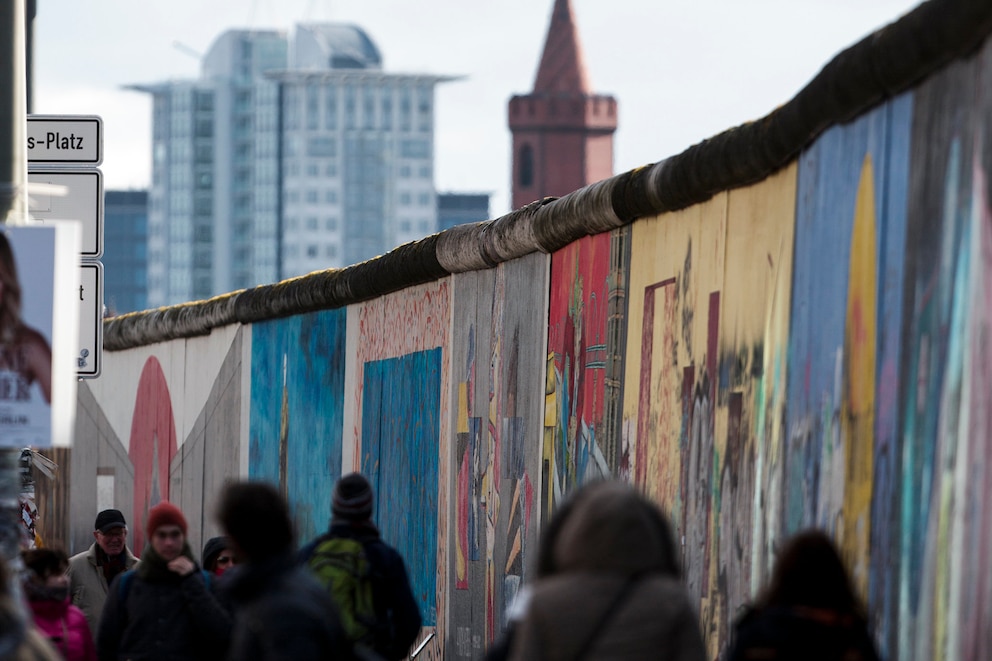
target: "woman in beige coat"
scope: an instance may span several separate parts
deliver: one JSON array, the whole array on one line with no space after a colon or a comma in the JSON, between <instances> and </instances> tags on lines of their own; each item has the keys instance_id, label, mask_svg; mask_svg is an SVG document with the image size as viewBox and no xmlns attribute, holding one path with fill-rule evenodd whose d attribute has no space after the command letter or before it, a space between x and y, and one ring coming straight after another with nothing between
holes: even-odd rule
<instances>
[{"instance_id":1,"label":"woman in beige coat","mask_svg":"<svg viewBox=\"0 0 992 661\"><path fill-rule=\"evenodd\" d=\"M701 661L706 657L698 621L679 576L671 528L659 509L630 487L616 482L599 482L580 490L549 525L540 550L541 578L535 581L525 615L513 637L510 658L516 661L590 659L624 661L647 659L669 659L677 661Z\"/></svg>"}]
</instances>

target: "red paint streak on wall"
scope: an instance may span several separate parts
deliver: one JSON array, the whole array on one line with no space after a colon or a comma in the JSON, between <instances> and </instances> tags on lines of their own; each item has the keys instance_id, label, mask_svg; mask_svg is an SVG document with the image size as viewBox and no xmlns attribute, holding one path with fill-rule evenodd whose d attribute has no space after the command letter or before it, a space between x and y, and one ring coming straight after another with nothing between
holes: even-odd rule
<instances>
[{"instance_id":1,"label":"red paint streak on wall","mask_svg":"<svg viewBox=\"0 0 992 661\"><path fill-rule=\"evenodd\" d=\"M148 509L159 501L169 499L169 475L171 462L177 451L176 429L168 386L159 361L151 356L146 362L139 380L135 402L129 446L129 456L134 469L134 493L132 531L132 547L139 555L144 545L144 523Z\"/></svg>"},{"instance_id":2,"label":"red paint streak on wall","mask_svg":"<svg viewBox=\"0 0 992 661\"><path fill-rule=\"evenodd\" d=\"M635 476L634 484L642 488L647 486L647 456L649 441L649 426L651 410L651 382L653 351L653 340L656 290L676 283L675 279L671 278L645 287L641 339L641 355L639 381L638 414L636 450Z\"/></svg>"},{"instance_id":3,"label":"red paint streak on wall","mask_svg":"<svg viewBox=\"0 0 992 661\"><path fill-rule=\"evenodd\" d=\"M711 292L709 300L708 330L707 341L707 372L710 378L710 401L714 404L711 408L712 416L711 424L715 424L715 419L717 383L718 344L720 307L720 292Z\"/></svg>"},{"instance_id":4,"label":"red paint streak on wall","mask_svg":"<svg viewBox=\"0 0 992 661\"><path fill-rule=\"evenodd\" d=\"M640 364L637 432L635 474L634 484L643 488L646 483L646 477L648 422L650 410L651 370L653 347L653 322L656 285L645 288L643 311L641 359Z\"/></svg>"},{"instance_id":5,"label":"red paint streak on wall","mask_svg":"<svg viewBox=\"0 0 992 661\"><path fill-rule=\"evenodd\" d=\"M588 348L606 344L608 312L608 280L610 264L610 232L605 232L594 236L585 237L554 253L551 268L549 347L554 353L558 374L565 374L564 365L567 357L571 363L571 383L565 384L567 391L576 398L571 402L571 415L598 429L605 413L605 372L587 373Z\"/></svg>"}]
</instances>

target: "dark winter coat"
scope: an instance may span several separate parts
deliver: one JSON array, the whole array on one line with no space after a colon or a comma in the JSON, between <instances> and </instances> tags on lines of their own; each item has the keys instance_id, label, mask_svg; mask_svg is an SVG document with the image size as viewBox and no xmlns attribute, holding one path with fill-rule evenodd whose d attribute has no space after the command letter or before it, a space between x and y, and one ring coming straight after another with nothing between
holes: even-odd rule
<instances>
[{"instance_id":1,"label":"dark winter coat","mask_svg":"<svg viewBox=\"0 0 992 661\"><path fill-rule=\"evenodd\" d=\"M216 598L199 568L186 576L181 576L170 570L150 545L143 554L140 565L127 580L126 590L121 589L122 574L115 578L109 589L96 640L98 656L101 661L137 660L160 660L215 659L223 657L231 632L231 616ZM182 554L192 559L188 544Z\"/></svg>"},{"instance_id":2,"label":"dark winter coat","mask_svg":"<svg viewBox=\"0 0 992 661\"><path fill-rule=\"evenodd\" d=\"M350 659L350 646L339 620L336 608L330 596L305 569L294 565L292 557L286 555L262 562L239 565L225 574L223 590L235 613L234 630L228 657L232 661L251 659L258 661L305 661L311 659Z\"/></svg>"},{"instance_id":3,"label":"dark winter coat","mask_svg":"<svg viewBox=\"0 0 992 661\"><path fill-rule=\"evenodd\" d=\"M373 574L373 601L376 612L377 622L375 637L375 652L389 660L405 659L421 628L421 613L412 592L408 575L402 558L397 551L382 541L376 527L371 522L351 523L333 521L327 533L308 544L299 552L300 563L306 565L318 545L326 539L335 538L345 538L354 539L362 543Z\"/></svg>"},{"instance_id":4,"label":"dark winter coat","mask_svg":"<svg viewBox=\"0 0 992 661\"><path fill-rule=\"evenodd\" d=\"M730 661L745 661L751 659L774 661L806 660L811 661L877 661L879 657L863 620L859 617L826 609L801 607L773 606L748 612L737 622L734 640L729 655Z\"/></svg>"},{"instance_id":5,"label":"dark winter coat","mask_svg":"<svg viewBox=\"0 0 992 661\"><path fill-rule=\"evenodd\" d=\"M511 642L510 658L515 661L588 659L619 661L666 659L677 661L703 661L706 655L696 615L677 573L670 531L657 509L628 486L606 482L585 488L576 497L565 520L556 523L544 575L533 583L531 596Z\"/></svg>"}]
</instances>

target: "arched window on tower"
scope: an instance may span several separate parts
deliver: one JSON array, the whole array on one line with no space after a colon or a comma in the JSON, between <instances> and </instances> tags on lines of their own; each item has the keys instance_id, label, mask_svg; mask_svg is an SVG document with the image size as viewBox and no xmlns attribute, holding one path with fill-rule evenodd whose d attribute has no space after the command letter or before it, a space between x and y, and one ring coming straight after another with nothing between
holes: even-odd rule
<instances>
[{"instance_id":1,"label":"arched window on tower","mask_svg":"<svg viewBox=\"0 0 992 661\"><path fill-rule=\"evenodd\" d=\"M529 187L533 185L534 181L534 167L533 148L528 144L523 144L519 153L519 171L518 169L519 183L520 187Z\"/></svg>"}]
</instances>

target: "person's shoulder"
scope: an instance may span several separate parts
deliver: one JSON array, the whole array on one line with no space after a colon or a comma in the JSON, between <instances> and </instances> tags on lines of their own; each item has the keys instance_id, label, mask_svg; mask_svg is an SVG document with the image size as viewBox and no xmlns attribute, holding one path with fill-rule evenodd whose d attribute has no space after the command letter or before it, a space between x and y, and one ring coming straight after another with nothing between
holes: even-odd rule
<instances>
[{"instance_id":1,"label":"person's shoulder","mask_svg":"<svg viewBox=\"0 0 992 661\"><path fill-rule=\"evenodd\" d=\"M306 564L313 555L318 545L327 538L327 532L310 541L298 550L296 557L297 564Z\"/></svg>"},{"instance_id":2,"label":"person's shoulder","mask_svg":"<svg viewBox=\"0 0 992 661\"><path fill-rule=\"evenodd\" d=\"M69 557L68 561L69 565L69 569L84 567L90 564L90 558L94 556L94 551L95 543L85 550L77 553Z\"/></svg>"}]
</instances>

